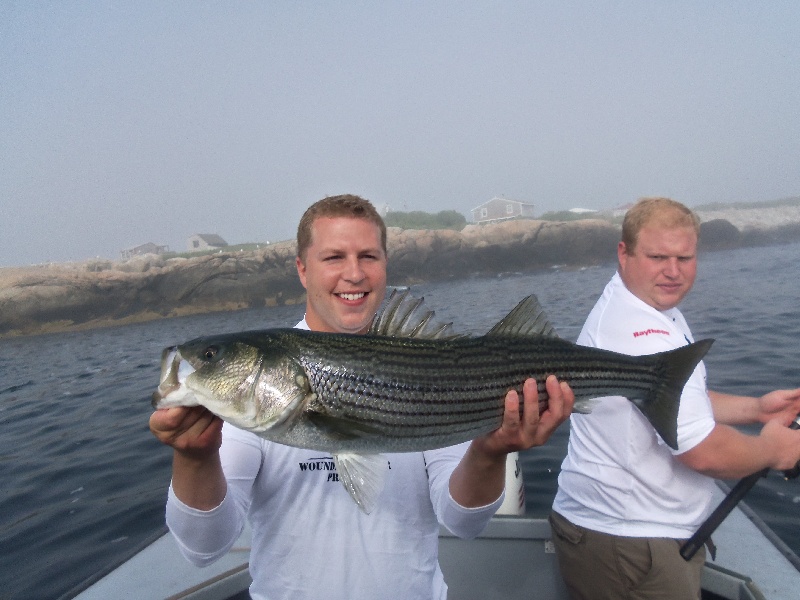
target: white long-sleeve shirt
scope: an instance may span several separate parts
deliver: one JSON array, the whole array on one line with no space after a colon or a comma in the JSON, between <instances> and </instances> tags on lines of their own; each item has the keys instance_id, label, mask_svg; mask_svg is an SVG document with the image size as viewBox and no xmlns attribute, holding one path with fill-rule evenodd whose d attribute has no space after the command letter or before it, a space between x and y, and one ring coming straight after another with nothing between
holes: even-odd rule
<instances>
[{"instance_id":1,"label":"white long-sleeve shirt","mask_svg":"<svg viewBox=\"0 0 800 600\"><path fill-rule=\"evenodd\" d=\"M470 443L431 451L385 455L391 466L376 507L369 516L361 511L339 481L330 455L314 450L299 449L274 443L225 423L220 454L228 488L223 503L208 512L194 509L181 502L170 487L166 509L167 523L184 555L196 565L207 565L228 552L249 518L252 531L250 570L254 582L249 591L254 600L314 599L371 600L375 598L445 600L448 590L438 563L439 522L459 537L470 538L479 535L502 502L503 494L492 505L472 509L459 506L449 494L449 479Z\"/></svg>"}]
</instances>

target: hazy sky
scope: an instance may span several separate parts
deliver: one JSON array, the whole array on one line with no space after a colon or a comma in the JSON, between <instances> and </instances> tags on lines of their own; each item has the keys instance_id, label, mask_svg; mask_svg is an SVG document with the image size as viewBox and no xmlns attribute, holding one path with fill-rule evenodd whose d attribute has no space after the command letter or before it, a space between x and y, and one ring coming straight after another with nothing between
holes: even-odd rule
<instances>
[{"instance_id":1,"label":"hazy sky","mask_svg":"<svg viewBox=\"0 0 800 600\"><path fill-rule=\"evenodd\" d=\"M689 204L768 200L800 195L800 1L503 1L471 2L219 1L119 1L37 2L5 0L0 5L0 266L101 257L119 259L119 250L152 241L182 252L193 233L217 233L231 244L292 239L300 215L310 203L329 194L356 193L395 210L457 210L469 218L471 209L496 195L534 203L537 213L574 207L610 208L645 195L668 195Z\"/></svg>"}]
</instances>

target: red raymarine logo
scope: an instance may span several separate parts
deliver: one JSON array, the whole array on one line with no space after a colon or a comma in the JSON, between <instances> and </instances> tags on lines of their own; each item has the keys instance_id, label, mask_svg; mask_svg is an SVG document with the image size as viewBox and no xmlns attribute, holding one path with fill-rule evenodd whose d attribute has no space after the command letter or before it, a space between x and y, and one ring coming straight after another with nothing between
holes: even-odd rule
<instances>
[{"instance_id":1,"label":"red raymarine logo","mask_svg":"<svg viewBox=\"0 0 800 600\"><path fill-rule=\"evenodd\" d=\"M670 331L655 329L649 329L633 333L634 339L641 336L645 336L653 334L657 334L670 335Z\"/></svg>"}]
</instances>

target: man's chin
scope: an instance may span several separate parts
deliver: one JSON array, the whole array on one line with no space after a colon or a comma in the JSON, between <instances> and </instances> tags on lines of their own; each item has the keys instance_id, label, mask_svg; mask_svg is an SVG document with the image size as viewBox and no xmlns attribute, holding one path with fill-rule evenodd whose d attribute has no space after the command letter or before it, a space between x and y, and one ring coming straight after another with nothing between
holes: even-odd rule
<instances>
[{"instance_id":1,"label":"man's chin","mask_svg":"<svg viewBox=\"0 0 800 600\"><path fill-rule=\"evenodd\" d=\"M342 319L339 323L339 329L342 333L357 334L366 333L371 325L372 317L367 318L351 319Z\"/></svg>"},{"instance_id":2,"label":"man's chin","mask_svg":"<svg viewBox=\"0 0 800 600\"><path fill-rule=\"evenodd\" d=\"M658 305L655 307L662 311L669 310L678 306L683 298L684 294L676 294L674 295L663 295L657 298Z\"/></svg>"}]
</instances>

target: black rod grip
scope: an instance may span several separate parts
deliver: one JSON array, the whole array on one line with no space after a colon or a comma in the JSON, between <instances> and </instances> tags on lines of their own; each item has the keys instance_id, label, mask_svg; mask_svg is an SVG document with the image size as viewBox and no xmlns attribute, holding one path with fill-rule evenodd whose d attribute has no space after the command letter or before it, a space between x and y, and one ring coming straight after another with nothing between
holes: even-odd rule
<instances>
[{"instance_id":1,"label":"black rod grip","mask_svg":"<svg viewBox=\"0 0 800 600\"><path fill-rule=\"evenodd\" d=\"M767 475L770 469L765 469L740 480L690 538L680 547L680 555L687 561L691 560L699 549L704 545L711 535L755 484L761 478Z\"/></svg>"}]
</instances>

